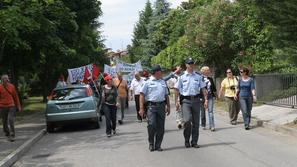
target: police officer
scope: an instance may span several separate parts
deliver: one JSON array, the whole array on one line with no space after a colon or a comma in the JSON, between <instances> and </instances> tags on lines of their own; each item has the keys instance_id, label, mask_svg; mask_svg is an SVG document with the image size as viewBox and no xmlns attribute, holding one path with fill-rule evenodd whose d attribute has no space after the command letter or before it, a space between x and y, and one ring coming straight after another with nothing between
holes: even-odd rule
<instances>
[{"instance_id":1,"label":"police officer","mask_svg":"<svg viewBox=\"0 0 297 167\"><path fill-rule=\"evenodd\" d=\"M167 117L170 113L170 105L167 86L165 82L162 78L162 74L160 65L156 65L152 67L152 75L143 85L140 92L140 110L139 112L142 117L144 116L144 99L146 99L147 107L147 113L148 127L147 125L148 132L149 150L152 151L156 150L157 151L163 151L161 144L163 139L166 113L167 113Z\"/></svg>"},{"instance_id":2,"label":"police officer","mask_svg":"<svg viewBox=\"0 0 297 167\"><path fill-rule=\"evenodd\" d=\"M183 75L179 76L177 83L175 84L176 94L175 102L177 111L181 107L183 115L184 123L184 129L185 147L188 148L190 147L199 148L198 141L199 136L200 102L200 89L202 89L203 96L205 100L204 107L207 108L207 91L205 88L205 84L202 80L202 77L195 72L194 71L194 62L192 58L188 58L185 62L186 66L186 70ZM190 145L190 138L192 134L192 139ZM179 101L178 99L179 96Z\"/></svg>"}]
</instances>

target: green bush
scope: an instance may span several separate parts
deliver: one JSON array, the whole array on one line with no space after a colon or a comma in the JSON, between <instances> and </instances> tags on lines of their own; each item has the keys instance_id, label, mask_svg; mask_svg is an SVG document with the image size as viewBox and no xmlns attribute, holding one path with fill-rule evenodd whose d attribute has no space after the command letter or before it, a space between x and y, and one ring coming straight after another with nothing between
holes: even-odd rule
<instances>
[{"instance_id":1,"label":"green bush","mask_svg":"<svg viewBox=\"0 0 297 167\"><path fill-rule=\"evenodd\" d=\"M296 95L296 87L290 87L289 89L283 90L276 90L266 96L265 96L258 100L263 101L274 101L274 100L286 98Z\"/></svg>"},{"instance_id":2,"label":"green bush","mask_svg":"<svg viewBox=\"0 0 297 167\"><path fill-rule=\"evenodd\" d=\"M27 99L29 96L29 94L28 94L31 89L29 84L26 80L24 76L20 76L18 82L19 80L18 84L18 88L19 94L21 99Z\"/></svg>"}]
</instances>

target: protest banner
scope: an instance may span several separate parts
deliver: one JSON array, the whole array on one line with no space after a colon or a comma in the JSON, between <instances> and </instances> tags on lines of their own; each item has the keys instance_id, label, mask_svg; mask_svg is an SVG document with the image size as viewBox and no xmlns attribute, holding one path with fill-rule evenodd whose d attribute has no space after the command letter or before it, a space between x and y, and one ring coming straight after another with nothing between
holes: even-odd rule
<instances>
[{"instance_id":1,"label":"protest banner","mask_svg":"<svg viewBox=\"0 0 297 167\"><path fill-rule=\"evenodd\" d=\"M117 71L116 73L116 68L115 67L111 67L111 66L105 64L104 67L104 73L106 73L113 77L116 77Z\"/></svg>"},{"instance_id":2,"label":"protest banner","mask_svg":"<svg viewBox=\"0 0 297 167\"><path fill-rule=\"evenodd\" d=\"M88 69L91 74L92 74L93 68L93 64L90 64L88 65L76 68L70 69L68 69L68 78L70 83L75 83L77 80L82 81L84 80L84 77L86 68Z\"/></svg>"},{"instance_id":3,"label":"protest banner","mask_svg":"<svg viewBox=\"0 0 297 167\"><path fill-rule=\"evenodd\" d=\"M116 69L117 72L122 72L127 73L139 71L143 71L142 70L141 62L139 61L136 63L132 64L123 62L124 61L117 60Z\"/></svg>"},{"instance_id":4,"label":"protest banner","mask_svg":"<svg viewBox=\"0 0 297 167\"><path fill-rule=\"evenodd\" d=\"M135 72L131 72L131 73L124 75L123 74L123 79L127 81L129 88L131 84L131 83L135 76Z\"/></svg>"}]
</instances>

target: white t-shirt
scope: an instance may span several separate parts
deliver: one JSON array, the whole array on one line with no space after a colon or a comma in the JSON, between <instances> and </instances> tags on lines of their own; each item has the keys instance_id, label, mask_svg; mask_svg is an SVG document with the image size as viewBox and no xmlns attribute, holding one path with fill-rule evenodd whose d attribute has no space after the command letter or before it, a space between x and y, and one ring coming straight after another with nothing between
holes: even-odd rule
<instances>
[{"instance_id":1,"label":"white t-shirt","mask_svg":"<svg viewBox=\"0 0 297 167\"><path fill-rule=\"evenodd\" d=\"M140 95L140 90L144 81L144 79L142 78L138 81L134 78L131 83L130 90L132 90L135 96L136 95Z\"/></svg>"},{"instance_id":2,"label":"white t-shirt","mask_svg":"<svg viewBox=\"0 0 297 167\"><path fill-rule=\"evenodd\" d=\"M67 86L66 82L64 81L58 81L56 85L56 88L61 88Z\"/></svg>"},{"instance_id":3,"label":"white t-shirt","mask_svg":"<svg viewBox=\"0 0 297 167\"><path fill-rule=\"evenodd\" d=\"M173 89L175 84L176 84L177 80L174 76L172 79L171 77L171 79L167 81L167 84L170 89Z\"/></svg>"}]
</instances>

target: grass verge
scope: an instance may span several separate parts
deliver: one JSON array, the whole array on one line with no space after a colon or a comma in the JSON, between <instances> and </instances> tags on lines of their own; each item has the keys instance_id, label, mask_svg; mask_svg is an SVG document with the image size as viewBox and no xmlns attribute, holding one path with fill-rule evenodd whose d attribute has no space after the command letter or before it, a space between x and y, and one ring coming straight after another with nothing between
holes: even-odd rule
<instances>
[{"instance_id":1,"label":"grass verge","mask_svg":"<svg viewBox=\"0 0 297 167\"><path fill-rule=\"evenodd\" d=\"M221 100L215 100L214 107L215 110L225 111L227 112L228 110L226 102L224 100L220 99ZM265 103L261 102L255 102L257 103L253 103L253 107L257 107L262 105Z\"/></svg>"},{"instance_id":2,"label":"grass verge","mask_svg":"<svg viewBox=\"0 0 297 167\"><path fill-rule=\"evenodd\" d=\"M45 109L46 105L46 104L42 102L42 97L29 97L29 98L24 100L22 106L23 110L22 112L18 112L16 116L16 123L17 123L34 114L39 113L43 113ZM2 121L0 121L0 125L2 125Z\"/></svg>"},{"instance_id":3,"label":"grass verge","mask_svg":"<svg viewBox=\"0 0 297 167\"><path fill-rule=\"evenodd\" d=\"M214 110L226 111L227 112L228 111L227 108L226 102L223 100L215 100L214 103Z\"/></svg>"}]
</instances>

